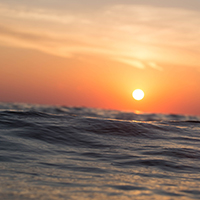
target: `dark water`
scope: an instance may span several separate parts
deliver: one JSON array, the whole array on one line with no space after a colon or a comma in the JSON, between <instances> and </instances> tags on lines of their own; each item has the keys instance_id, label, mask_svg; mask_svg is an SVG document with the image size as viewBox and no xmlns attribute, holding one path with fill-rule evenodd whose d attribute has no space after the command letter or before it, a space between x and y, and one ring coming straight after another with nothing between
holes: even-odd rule
<instances>
[{"instance_id":1,"label":"dark water","mask_svg":"<svg viewBox=\"0 0 200 200\"><path fill-rule=\"evenodd\" d=\"M0 199L29 199L49 200L54 199L86 199L117 199L185 199L200 199L200 117L185 116L179 115L138 114L124 112L82 108L55 107L12 104L0 104Z\"/></svg>"}]
</instances>

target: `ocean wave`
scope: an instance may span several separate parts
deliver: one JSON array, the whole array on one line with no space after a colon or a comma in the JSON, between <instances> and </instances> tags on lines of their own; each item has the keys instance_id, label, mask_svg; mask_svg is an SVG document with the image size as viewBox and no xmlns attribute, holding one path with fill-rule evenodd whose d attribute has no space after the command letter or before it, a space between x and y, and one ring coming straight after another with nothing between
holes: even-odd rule
<instances>
[{"instance_id":1,"label":"ocean wave","mask_svg":"<svg viewBox=\"0 0 200 200\"><path fill-rule=\"evenodd\" d=\"M84 195L84 199L101 199L103 194L103 199L163 199L178 198L182 197L186 199L193 198L199 199L200 161L200 117L196 116L171 115L155 114L139 114L118 111L87 108L77 108L61 106L45 106L21 104L5 104L0 104L0 170L2 174L0 178L3 184L0 193L5 199L31 199L33 195L32 191L35 191L34 197L38 199L81 199ZM39 190L38 185L44 189ZM57 195L56 190L62 197Z\"/></svg>"}]
</instances>

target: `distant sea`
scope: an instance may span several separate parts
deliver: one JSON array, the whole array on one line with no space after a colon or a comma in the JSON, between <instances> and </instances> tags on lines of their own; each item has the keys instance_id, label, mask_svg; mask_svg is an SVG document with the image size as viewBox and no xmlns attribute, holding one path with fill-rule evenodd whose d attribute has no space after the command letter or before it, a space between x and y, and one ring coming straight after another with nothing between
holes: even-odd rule
<instances>
[{"instance_id":1,"label":"distant sea","mask_svg":"<svg viewBox=\"0 0 200 200\"><path fill-rule=\"evenodd\" d=\"M200 116L194 116L153 114L137 114L130 112L73 107L43 106L33 105L0 103L0 200L30 200L34 199L41 200L86 200L90 199L101 200L146 200L150 199L163 200L173 200L200 199Z\"/></svg>"}]
</instances>

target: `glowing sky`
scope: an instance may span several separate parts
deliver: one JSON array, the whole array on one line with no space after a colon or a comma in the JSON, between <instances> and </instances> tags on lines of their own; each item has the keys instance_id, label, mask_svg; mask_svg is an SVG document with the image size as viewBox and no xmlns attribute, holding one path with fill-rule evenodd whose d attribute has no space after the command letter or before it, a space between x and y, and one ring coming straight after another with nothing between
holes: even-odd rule
<instances>
[{"instance_id":1,"label":"glowing sky","mask_svg":"<svg viewBox=\"0 0 200 200\"><path fill-rule=\"evenodd\" d=\"M147 0L100 0L76 0L72 1L62 0L45 0L25 1L0 0L0 93L0 101L52 104L57 104L71 106L84 106L128 110L140 110L146 112L196 114L200 115L200 35L200 0L165 1ZM141 88L145 93L145 98L140 102L135 102L132 96L133 89Z\"/></svg>"}]
</instances>

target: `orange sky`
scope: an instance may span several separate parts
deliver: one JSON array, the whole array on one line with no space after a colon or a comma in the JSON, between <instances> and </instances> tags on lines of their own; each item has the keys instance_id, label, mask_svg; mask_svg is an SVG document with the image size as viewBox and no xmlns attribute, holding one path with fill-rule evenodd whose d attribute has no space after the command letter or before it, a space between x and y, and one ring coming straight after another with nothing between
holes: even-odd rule
<instances>
[{"instance_id":1,"label":"orange sky","mask_svg":"<svg viewBox=\"0 0 200 200\"><path fill-rule=\"evenodd\" d=\"M154 113L170 113L200 115L200 61L199 57L200 47L200 11L191 6L187 6L187 1L174 5L156 5L153 0L151 5L144 0L142 5L134 1L119 1L107 3L103 1L102 5L95 6L94 2L87 0L88 6L82 7L63 5L61 1L57 1L57 7L52 6L54 1L31 5L22 1L15 5L12 1L1 1L0 14L1 19L0 26L0 102L19 102L43 104L51 104L71 106L82 106L132 111L137 110ZM132 91L138 88L142 89L145 93L145 98L138 102L132 98ZM194 5L193 0L190 5Z\"/></svg>"}]
</instances>

